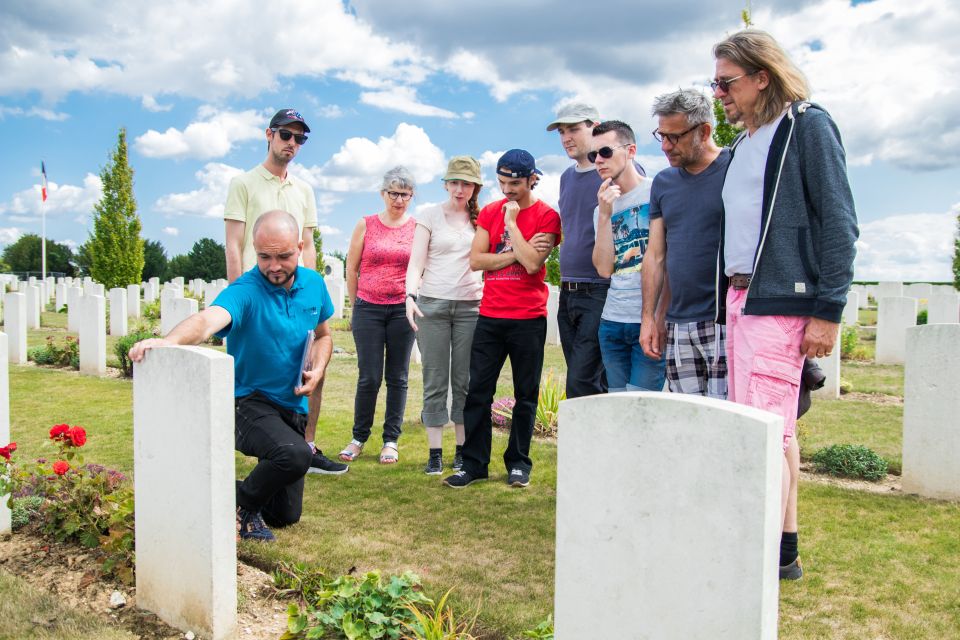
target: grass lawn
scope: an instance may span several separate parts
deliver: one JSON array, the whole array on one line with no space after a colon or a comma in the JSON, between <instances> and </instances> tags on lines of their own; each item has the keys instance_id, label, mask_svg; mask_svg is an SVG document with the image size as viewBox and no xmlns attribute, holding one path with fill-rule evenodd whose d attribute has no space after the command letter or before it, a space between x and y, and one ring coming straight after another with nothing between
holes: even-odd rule
<instances>
[{"instance_id":1,"label":"grass lawn","mask_svg":"<svg viewBox=\"0 0 960 640\"><path fill-rule=\"evenodd\" d=\"M352 569L397 573L410 568L421 575L431 596L453 588L452 605L461 613L480 606L480 624L490 638L514 637L535 625L553 610L556 447L551 441L534 441L532 485L524 491L507 488L500 462L505 436L495 434L491 480L458 492L441 486L440 479L422 474L427 451L424 429L416 424L422 402L420 367L413 365L399 464L383 468L376 463L381 434L375 430L364 453L344 477L308 476L302 522L277 533L277 545L242 544L241 553L264 567L281 558L313 563L336 575ZM960 637L960 553L960 506L897 496L880 496L806 483L801 486L801 549L808 576L798 583L781 585L781 638L885 638ZM10 366L12 432L24 455L39 455L49 426L59 422L85 425L91 434L85 458L130 472L132 463L132 386L129 380L98 379L28 366ZM801 442L805 455L831 442L863 442L891 460L899 461L901 406L842 401L817 401L803 422ZM317 441L332 458L350 439L356 371L356 357L336 355L328 371ZM901 368L844 367L856 384L893 394L898 387ZM13 580L0 580L0 601L19 600L16 609L28 611L32 601ZM563 375L560 347L548 347L544 369ZM349 332L335 331L335 345L351 352L354 347ZM497 395L510 394L509 370L501 378ZM448 464L453 452L452 432L445 435L445 460ZM238 473L245 474L253 462L237 455ZM48 636L59 638L89 637L79 631ZM596 452L583 451L585 463L594 461ZM376 416L383 418L383 392Z\"/></svg>"}]
</instances>

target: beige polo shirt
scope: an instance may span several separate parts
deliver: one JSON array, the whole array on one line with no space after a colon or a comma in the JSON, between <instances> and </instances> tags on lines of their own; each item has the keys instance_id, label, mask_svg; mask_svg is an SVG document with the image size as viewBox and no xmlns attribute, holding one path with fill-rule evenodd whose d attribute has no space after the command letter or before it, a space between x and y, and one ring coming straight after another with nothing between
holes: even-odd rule
<instances>
[{"instance_id":1,"label":"beige polo shirt","mask_svg":"<svg viewBox=\"0 0 960 640\"><path fill-rule=\"evenodd\" d=\"M301 234L304 228L315 228L317 224L316 200L312 188L304 182L288 174L283 182L260 164L251 170L231 180L224 210L224 219L240 221L246 223L242 255L242 270L247 271L256 264L256 255L253 247L252 236L254 223L259 216L268 211L279 209L289 212L297 220Z\"/></svg>"}]
</instances>

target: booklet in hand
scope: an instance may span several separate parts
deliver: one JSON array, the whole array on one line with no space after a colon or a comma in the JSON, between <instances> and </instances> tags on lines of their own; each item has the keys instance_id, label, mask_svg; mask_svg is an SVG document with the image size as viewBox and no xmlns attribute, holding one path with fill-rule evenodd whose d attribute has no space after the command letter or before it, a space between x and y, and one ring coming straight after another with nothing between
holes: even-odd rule
<instances>
[{"instance_id":1,"label":"booklet in hand","mask_svg":"<svg viewBox=\"0 0 960 640\"><path fill-rule=\"evenodd\" d=\"M312 345L315 338L315 334L313 330L307 330L305 338L302 353L300 366L294 388L295 391L299 391L303 383L303 379L304 373L312 368L312 363L310 359Z\"/></svg>"}]
</instances>

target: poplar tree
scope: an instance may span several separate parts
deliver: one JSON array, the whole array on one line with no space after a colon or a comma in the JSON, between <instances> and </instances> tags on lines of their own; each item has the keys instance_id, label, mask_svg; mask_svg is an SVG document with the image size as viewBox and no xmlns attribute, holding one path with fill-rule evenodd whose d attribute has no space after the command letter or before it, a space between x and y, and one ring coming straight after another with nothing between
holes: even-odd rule
<instances>
[{"instance_id":1,"label":"poplar tree","mask_svg":"<svg viewBox=\"0 0 960 640\"><path fill-rule=\"evenodd\" d=\"M94 280L104 285L106 289L140 283L144 263L144 242L140 235L141 223L136 210L136 203L133 191L133 171L128 162L125 128L119 130L117 146L108 163L100 173L104 195L95 206L93 215L94 229L88 242L91 262L90 271Z\"/></svg>"}]
</instances>

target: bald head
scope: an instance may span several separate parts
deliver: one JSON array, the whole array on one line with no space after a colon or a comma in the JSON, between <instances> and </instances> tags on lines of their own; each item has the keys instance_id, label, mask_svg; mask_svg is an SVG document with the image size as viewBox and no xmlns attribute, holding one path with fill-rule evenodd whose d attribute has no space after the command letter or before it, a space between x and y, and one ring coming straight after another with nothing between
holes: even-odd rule
<instances>
[{"instance_id":1,"label":"bald head","mask_svg":"<svg viewBox=\"0 0 960 640\"><path fill-rule=\"evenodd\" d=\"M262 235L264 240L287 240L297 244L300 238L300 231L296 219L288 212L281 210L272 210L263 214L255 221L252 234L253 245L257 247Z\"/></svg>"}]
</instances>

